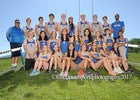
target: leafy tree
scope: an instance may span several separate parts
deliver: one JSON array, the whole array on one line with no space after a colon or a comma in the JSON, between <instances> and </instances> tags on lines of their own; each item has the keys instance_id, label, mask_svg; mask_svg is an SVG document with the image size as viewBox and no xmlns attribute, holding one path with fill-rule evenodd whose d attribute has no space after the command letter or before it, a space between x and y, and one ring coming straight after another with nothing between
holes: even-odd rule
<instances>
[{"instance_id":1,"label":"leafy tree","mask_svg":"<svg viewBox=\"0 0 140 100\"><path fill-rule=\"evenodd\" d=\"M140 45L140 38L134 38L130 40L129 39L129 44L131 44ZM129 50L129 52L136 52L136 53L140 52L140 48L134 48L130 47Z\"/></svg>"}]
</instances>

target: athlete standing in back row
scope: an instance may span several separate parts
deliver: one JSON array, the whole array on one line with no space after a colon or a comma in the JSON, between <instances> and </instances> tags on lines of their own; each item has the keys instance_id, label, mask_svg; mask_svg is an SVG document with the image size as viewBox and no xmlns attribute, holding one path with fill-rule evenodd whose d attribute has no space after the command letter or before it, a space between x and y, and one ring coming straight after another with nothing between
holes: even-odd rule
<instances>
[{"instance_id":1,"label":"athlete standing in back row","mask_svg":"<svg viewBox=\"0 0 140 100\"><path fill-rule=\"evenodd\" d=\"M81 39L84 35L84 31L86 28L90 28L90 25L88 21L86 21L86 19L84 18L86 18L85 14L82 14L81 16L81 20L78 24L78 32Z\"/></svg>"},{"instance_id":2,"label":"athlete standing in back row","mask_svg":"<svg viewBox=\"0 0 140 100\"><path fill-rule=\"evenodd\" d=\"M102 24L98 21L98 17L95 13L95 15L93 15L93 22L91 22L90 27L90 31L91 29L92 36L95 36L96 31L99 31L101 34L102 36Z\"/></svg>"},{"instance_id":3,"label":"athlete standing in back row","mask_svg":"<svg viewBox=\"0 0 140 100\"><path fill-rule=\"evenodd\" d=\"M69 29L68 24L66 20L66 16L67 15L63 14L61 16L61 20L59 24L58 22L58 32L59 34L58 38L60 39L62 34L61 33L62 29L66 28L68 31L69 33Z\"/></svg>"},{"instance_id":4,"label":"athlete standing in back row","mask_svg":"<svg viewBox=\"0 0 140 100\"><path fill-rule=\"evenodd\" d=\"M58 23L54 22L54 18L55 18L54 14L50 13L52 14L49 14L49 20L50 18L49 22L46 22L45 25L45 30L47 34L48 39L50 39L50 36L53 31L56 31L57 33L57 24Z\"/></svg>"},{"instance_id":5,"label":"athlete standing in back row","mask_svg":"<svg viewBox=\"0 0 140 100\"><path fill-rule=\"evenodd\" d=\"M39 21L39 25L38 23L35 27L36 39L39 39L39 35L41 31L45 31L45 26L43 24L43 17L39 17L38 19Z\"/></svg>"},{"instance_id":6,"label":"athlete standing in back row","mask_svg":"<svg viewBox=\"0 0 140 100\"><path fill-rule=\"evenodd\" d=\"M28 37L28 31L33 30L33 28L31 26L31 20L32 19L28 18L26 20L27 25L24 27L23 26L24 35L27 40Z\"/></svg>"}]
</instances>

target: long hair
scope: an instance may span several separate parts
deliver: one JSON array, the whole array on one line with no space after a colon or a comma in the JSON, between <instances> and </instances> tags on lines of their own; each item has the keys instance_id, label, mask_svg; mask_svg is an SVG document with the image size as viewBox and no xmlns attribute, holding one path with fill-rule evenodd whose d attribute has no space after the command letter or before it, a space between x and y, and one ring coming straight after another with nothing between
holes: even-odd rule
<instances>
[{"instance_id":1,"label":"long hair","mask_svg":"<svg viewBox=\"0 0 140 100\"><path fill-rule=\"evenodd\" d=\"M52 39L52 35L54 31L55 33L55 38L56 40L56 35L57 35L55 30L54 30L51 32L50 39Z\"/></svg>"},{"instance_id":2,"label":"long hair","mask_svg":"<svg viewBox=\"0 0 140 100\"><path fill-rule=\"evenodd\" d=\"M70 52L69 47L68 50L67 56L70 57ZM74 57L74 53L75 49L73 48L72 55L72 57ZM71 43L70 42L68 48L71 44L73 45L74 48L74 45L75 44Z\"/></svg>"},{"instance_id":3,"label":"long hair","mask_svg":"<svg viewBox=\"0 0 140 100\"><path fill-rule=\"evenodd\" d=\"M86 28L84 31L84 37L85 35L86 30L88 30L89 34L88 35L89 42L92 42L92 38L91 33L89 28Z\"/></svg>"},{"instance_id":4,"label":"long hair","mask_svg":"<svg viewBox=\"0 0 140 100\"><path fill-rule=\"evenodd\" d=\"M70 22L70 18L74 19L72 18L74 17L69 17L68 21L70 26L72 26L72 30L74 27L73 20L71 24Z\"/></svg>"},{"instance_id":5,"label":"long hair","mask_svg":"<svg viewBox=\"0 0 140 100\"><path fill-rule=\"evenodd\" d=\"M46 34L45 31L41 31L39 35L39 39L37 40L41 41L42 39L41 34L45 33L43 34L45 34L44 40L47 41L48 39Z\"/></svg>"},{"instance_id":6,"label":"long hair","mask_svg":"<svg viewBox=\"0 0 140 100\"><path fill-rule=\"evenodd\" d=\"M61 32L61 41L64 41L64 37L62 33L63 33L63 30L66 30L67 34L66 35L66 41L69 41L68 34L68 30L65 28L63 28Z\"/></svg>"},{"instance_id":7,"label":"long hair","mask_svg":"<svg viewBox=\"0 0 140 100\"><path fill-rule=\"evenodd\" d=\"M41 50L41 52L43 56L45 54L45 51L43 49ZM42 49L44 46L47 46L47 45L43 45ZM50 51L47 49L47 53ZM47 47L48 48L48 47Z\"/></svg>"},{"instance_id":8,"label":"long hair","mask_svg":"<svg viewBox=\"0 0 140 100\"><path fill-rule=\"evenodd\" d=\"M54 48L56 44L58 46L58 52L60 52L60 48L56 43L53 47ZM53 50L52 54L56 53L55 52L55 50Z\"/></svg>"},{"instance_id":9,"label":"long hair","mask_svg":"<svg viewBox=\"0 0 140 100\"><path fill-rule=\"evenodd\" d=\"M75 40L76 40L75 36L75 34L73 37L74 39L73 43L77 42ZM80 37L78 33L78 37L77 35L78 39L79 43L80 41Z\"/></svg>"}]
</instances>

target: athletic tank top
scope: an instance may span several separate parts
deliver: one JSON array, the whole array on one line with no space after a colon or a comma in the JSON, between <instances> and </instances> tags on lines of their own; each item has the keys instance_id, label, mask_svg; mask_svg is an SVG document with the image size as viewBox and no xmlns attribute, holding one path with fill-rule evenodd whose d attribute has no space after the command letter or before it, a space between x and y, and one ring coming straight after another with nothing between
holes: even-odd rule
<instances>
[{"instance_id":1,"label":"athletic tank top","mask_svg":"<svg viewBox=\"0 0 140 100\"><path fill-rule=\"evenodd\" d=\"M95 34L96 31L100 31L100 23L98 22L94 23L96 22L92 22L92 35L96 35Z\"/></svg>"},{"instance_id":2,"label":"athletic tank top","mask_svg":"<svg viewBox=\"0 0 140 100\"><path fill-rule=\"evenodd\" d=\"M118 43L126 43L126 38L122 39L124 40L118 39Z\"/></svg>"},{"instance_id":3,"label":"athletic tank top","mask_svg":"<svg viewBox=\"0 0 140 100\"><path fill-rule=\"evenodd\" d=\"M26 40L27 42L26 47L27 45L27 48L30 53L34 52L36 49L35 42L36 44L35 40L29 41L30 40ZM30 57L29 55L25 53L25 57L27 58L31 58ZM36 57L36 55L33 56Z\"/></svg>"},{"instance_id":4,"label":"athletic tank top","mask_svg":"<svg viewBox=\"0 0 140 100\"><path fill-rule=\"evenodd\" d=\"M107 29L110 29L110 24L104 25L105 24L102 25L103 31L103 36L105 36L105 31L104 33L105 29L109 28Z\"/></svg>"},{"instance_id":5,"label":"athletic tank top","mask_svg":"<svg viewBox=\"0 0 140 100\"><path fill-rule=\"evenodd\" d=\"M53 47L54 49L54 45L58 44L58 41L56 40L50 40L50 47L49 47L51 51L54 51Z\"/></svg>"},{"instance_id":6,"label":"athletic tank top","mask_svg":"<svg viewBox=\"0 0 140 100\"><path fill-rule=\"evenodd\" d=\"M48 58L48 54L46 53L45 53L41 56L43 59L47 59Z\"/></svg>"},{"instance_id":7,"label":"athletic tank top","mask_svg":"<svg viewBox=\"0 0 140 100\"><path fill-rule=\"evenodd\" d=\"M69 37L73 37L74 29L75 31L74 25L72 28L72 25L69 25L70 32L68 34Z\"/></svg>"},{"instance_id":8,"label":"athletic tank top","mask_svg":"<svg viewBox=\"0 0 140 100\"><path fill-rule=\"evenodd\" d=\"M88 26L89 22L87 21L84 22L80 21L80 33L79 33L81 38L81 36L84 36L84 31L86 28L90 28Z\"/></svg>"},{"instance_id":9,"label":"athletic tank top","mask_svg":"<svg viewBox=\"0 0 140 100\"><path fill-rule=\"evenodd\" d=\"M81 51L81 55L88 58L89 57L87 53L82 53Z\"/></svg>"},{"instance_id":10,"label":"athletic tank top","mask_svg":"<svg viewBox=\"0 0 140 100\"><path fill-rule=\"evenodd\" d=\"M52 32L52 31L56 29L56 23L54 22L48 22L48 30L51 34Z\"/></svg>"},{"instance_id":11,"label":"athletic tank top","mask_svg":"<svg viewBox=\"0 0 140 100\"><path fill-rule=\"evenodd\" d=\"M38 24L38 31L37 29L38 33L39 35L41 31L45 31L45 27L43 26L39 26ZM39 37L40 36L35 37L38 39Z\"/></svg>"},{"instance_id":12,"label":"athletic tank top","mask_svg":"<svg viewBox=\"0 0 140 100\"><path fill-rule=\"evenodd\" d=\"M68 29L68 23L66 22L64 23L60 22L60 33L64 27L65 28Z\"/></svg>"},{"instance_id":13,"label":"athletic tank top","mask_svg":"<svg viewBox=\"0 0 140 100\"><path fill-rule=\"evenodd\" d=\"M46 45L47 45L47 41L44 40L43 42L42 40L38 42L40 42L40 48L41 50L43 46Z\"/></svg>"}]
</instances>

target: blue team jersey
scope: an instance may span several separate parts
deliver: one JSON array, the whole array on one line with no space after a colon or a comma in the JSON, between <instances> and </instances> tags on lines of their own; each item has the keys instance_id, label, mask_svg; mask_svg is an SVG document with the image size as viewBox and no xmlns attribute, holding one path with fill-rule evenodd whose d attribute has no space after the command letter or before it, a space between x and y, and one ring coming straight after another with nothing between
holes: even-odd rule
<instances>
[{"instance_id":1,"label":"blue team jersey","mask_svg":"<svg viewBox=\"0 0 140 100\"><path fill-rule=\"evenodd\" d=\"M84 39L84 44L88 44L89 43L89 39L87 38ZM86 50L89 51L90 51L91 47L89 46L88 45Z\"/></svg>"},{"instance_id":2,"label":"blue team jersey","mask_svg":"<svg viewBox=\"0 0 140 100\"><path fill-rule=\"evenodd\" d=\"M50 40L50 47L49 47L52 52L54 52L54 49L53 48L55 47L53 46L57 44L57 40Z\"/></svg>"},{"instance_id":3,"label":"blue team jersey","mask_svg":"<svg viewBox=\"0 0 140 100\"><path fill-rule=\"evenodd\" d=\"M47 41L40 41L40 49L42 49L44 45L47 45Z\"/></svg>"},{"instance_id":4,"label":"blue team jersey","mask_svg":"<svg viewBox=\"0 0 140 100\"><path fill-rule=\"evenodd\" d=\"M72 37L75 29L73 25L73 28L71 24L70 27L70 32L68 34L69 37Z\"/></svg>"},{"instance_id":5,"label":"blue team jersey","mask_svg":"<svg viewBox=\"0 0 140 100\"><path fill-rule=\"evenodd\" d=\"M100 39L98 40L96 40L96 45L102 45L103 43L104 42Z\"/></svg>"},{"instance_id":6,"label":"blue team jersey","mask_svg":"<svg viewBox=\"0 0 140 100\"><path fill-rule=\"evenodd\" d=\"M118 43L126 43L127 39L126 38L122 39L124 40L118 39Z\"/></svg>"},{"instance_id":7,"label":"blue team jersey","mask_svg":"<svg viewBox=\"0 0 140 100\"><path fill-rule=\"evenodd\" d=\"M122 21L117 21L113 23L112 24L111 26L113 30L113 38L118 38L118 32L120 29L121 31L124 26L124 22Z\"/></svg>"},{"instance_id":8,"label":"blue team jersey","mask_svg":"<svg viewBox=\"0 0 140 100\"><path fill-rule=\"evenodd\" d=\"M80 41L79 40L75 40L75 46L74 47L76 52L78 52L80 49Z\"/></svg>"},{"instance_id":9,"label":"blue team jersey","mask_svg":"<svg viewBox=\"0 0 140 100\"><path fill-rule=\"evenodd\" d=\"M104 29L108 29L106 28L110 29L110 24L104 25L105 24L102 25L103 31L103 36L105 36L106 35L104 31L106 30Z\"/></svg>"},{"instance_id":10,"label":"blue team jersey","mask_svg":"<svg viewBox=\"0 0 140 100\"><path fill-rule=\"evenodd\" d=\"M61 41L60 44L60 49L62 53L63 54L64 54L68 51L69 41Z\"/></svg>"},{"instance_id":11,"label":"blue team jersey","mask_svg":"<svg viewBox=\"0 0 140 100\"><path fill-rule=\"evenodd\" d=\"M33 28L31 26L30 28L26 26L26 28L27 32L31 30L33 30Z\"/></svg>"}]
</instances>

